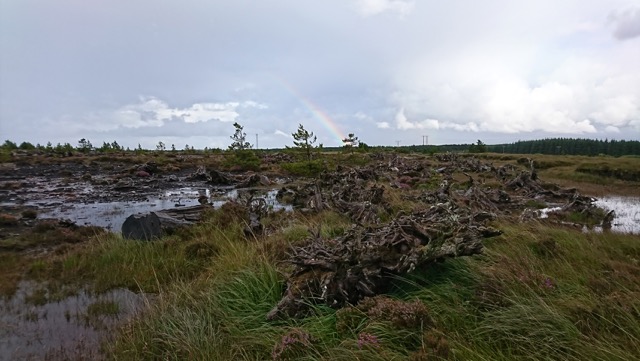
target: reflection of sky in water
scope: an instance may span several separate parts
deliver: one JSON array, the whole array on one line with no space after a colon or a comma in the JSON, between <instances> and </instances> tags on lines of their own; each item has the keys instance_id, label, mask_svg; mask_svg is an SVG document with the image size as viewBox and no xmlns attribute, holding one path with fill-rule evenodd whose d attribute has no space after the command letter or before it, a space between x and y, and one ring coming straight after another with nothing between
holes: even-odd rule
<instances>
[{"instance_id":1,"label":"reflection of sky in water","mask_svg":"<svg viewBox=\"0 0 640 361\"><path fill-rule=\"evenodd\" d=\"M44 285L28 281L23 281L19 283L17 292L9 299L0 298L0 356L0 360L80 359L79 354L84 359L99 359L98 349L105 336L109 338L116 326L141 310L145 302L144 296L125 289L115 289L96 296L81 289L77 295L68 297L56 302L52 302L37 306L27 303L25 299ZM96 316L88 317L88 307L96 302L117 303L119 313L113 316Z\"/></svg>"},{"instance_id":2,"label":"reflection of sky in water","mask_svg":"<svg viewBox=\"0 0 640 361\"><path fill-rule=\"evenodd\" d=\"M610 196L606 197L602 197L595 202L597 206L607 210L613 210L616 216L613 222L612 229L613 231L629 233L640 234L640 197L631 197Z\"/></svg>"},{"instance_id":3,"label":"reflection of sky in water","mask_svg":"<svg viewBox=\"0 0 640 361\"><path fill-rule=\"evenodd\" d=\"M559 211L563 208L561 207L552 207L548 208L545 208L538 210L539 214L539 218L545 219L543 218L548 218L548 214L551 213Z\"/></svg>"},{"instance_id":4,"label":"reflection of sky in water","mask_svg":"<svg viewBox=\"0 0 640 361\"><path fill-rule=\"evenodd\" d=\"M146 201L116 202L76 204L71 203L63 204L55 209L41 212L40 218L53 218L70 219L80 225L92 225L107 228L114 232L120 232L123 223L131 214L144 213L185 206L192 206L199 205L198 198L204 195L214 207L218 208L228 201L238 199L238 190L234 189L210 190L211 189L180 188L166 191L157 198L150 198ZM268 205L276 210L280 209L291 210L291 206L281 205L276 199L277 190L272 190L262 194L257 193L254 197L263 197Z\"/></svg>"},{"instance_id":5,"label":"reflection of sky in water","mask_svg":"<svg viewBox=\"0 0 640 361\"><path fill-rule=\"evenodd\" d=\"M595 202L595 205L608 211L613 210L616 216L613 222L611 230L616 232L627 233L640 234L640 197L607 196L609 197L602 197ZM537 211L540 218L547 218L550 213L558 211L562 209L562 207L549 207ZM600 230L602 229L597 227L593 230Z\"/></svg>"}]
</instances>

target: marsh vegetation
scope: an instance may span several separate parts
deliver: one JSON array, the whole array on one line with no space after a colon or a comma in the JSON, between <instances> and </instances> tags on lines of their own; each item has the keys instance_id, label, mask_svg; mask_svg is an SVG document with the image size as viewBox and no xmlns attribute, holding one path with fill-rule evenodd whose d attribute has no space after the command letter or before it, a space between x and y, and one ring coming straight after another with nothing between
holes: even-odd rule
<instances>
[{"instance_id":1,"label":"marsh vegetation","mask_svg":"<svg viewBox=\"0 0 640 361\"><path fill-rule=\"evenodd\" d=\"M62 312L62 317L85 322L90 328L110 330L95 355L111 359L294 360L427 360L448 359L471 360L624 360L640 358L640 237L637 233L592 230L602 224L607 212L590 203L588 196L639 196L639 181L616 176L640 169L639 157L528 156L486 153L476 155L418 154L351 151L339 153L318 152L312 160L294 153L257 153L258 167L249 166L274 181L257 189L278 189L278 201L291 208L266 208L260 215L260 231L247 231L251 206L243 196L211 208L197 224L150 242L128 240L110 232L42 219L4 199L0 245L1 289L5 302L13 302L26 325L44 319L41 308L61 299L131 291L143 305L130 317L119 298L88 298L80 312ZM483 251L403 268L384 264L380 285L371 296L339 273L309 266L303 274L294 256L322 248L331 255L331 244L355 241L372 246L386 237L366 236L384 234L399 219L410 220L415 228L397 225L414 239L430 238L428 242L468 239L482 230L500 230L481 242ZM64 164L69 187L111 178L104 187L131 180L134 187L154 181L162 193L163 181L174 175L180 183L200 167L221 172L239 185L253 175L228 162L225 153L161 154L78 155L68 158L27 157L13 160L15 178L2 178L5 195L20 197L23 186L21 168ZM297 282L302 273L308 285L320 285L319 292L303 293L301 312L267 320L267 316ZM332 304L322 292L322 286L341 285L349 297ZM423 243L405 243L396 244L399 255L426 252ZM431 216L441 206L451 223L430 224L415 215ZM159 169L148 178L135 176L140 164L156 163ZM349 263L333 263L347 274L365 262L355 256ZM598 173L580 172L595 164L618 170ZM535 211L556 207L545 219ZM200 186L212 190L217 186L203 180ZM380 262L396 259L383 252ZM372 262L362 268L373 273ZM110 322L119 314L124 322ZM88 172L92 178L75 177Z\"/></svg>"}]
</instances>

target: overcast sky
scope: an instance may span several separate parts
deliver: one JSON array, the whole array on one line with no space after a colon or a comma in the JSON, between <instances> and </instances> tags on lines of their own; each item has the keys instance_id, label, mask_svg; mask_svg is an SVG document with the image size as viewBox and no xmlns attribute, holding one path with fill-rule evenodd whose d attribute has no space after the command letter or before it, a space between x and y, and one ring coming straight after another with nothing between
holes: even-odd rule
<instances>
[{"instance_id":1,"label":"overcast sky","mask_svg":"<svg viewBox=\"0 0 640 361\"><path fill-rule=\"evenodd\" d=\"M341 146L340 137L353 132L369 145L421 144L427 135L429 144L470 143L480 139L489 144L547 137L573 137L640 140L640 0L547 0L525 1L501 0L322 0L147 1L101 0L0 0L0 140L77 143L83 137L98 145L115 140L124 146L154 148L158 140L181 149L187 144L198 148L229 146L235 120L244 126L249 141L264 149L291 145L291 135L301 122L324 146Z\"/></svg>"}]
</instances>

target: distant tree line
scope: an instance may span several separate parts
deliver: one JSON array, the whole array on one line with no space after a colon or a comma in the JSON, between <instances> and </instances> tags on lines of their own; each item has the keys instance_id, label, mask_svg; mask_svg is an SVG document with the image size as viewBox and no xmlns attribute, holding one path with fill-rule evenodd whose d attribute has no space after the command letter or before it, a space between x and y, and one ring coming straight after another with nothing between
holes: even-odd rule
<instances>
[{"instance_id":1,"label":"distant tree line","mask_svg":"<svg viewBox=\"0 0 640 361\"><path fill-rule=\"evenodd\" d=\"M493 145L488 145L479 140L475 143L469 144L432 145L388 146L379 146L371 147L360 140L352 132L343 141L344 145L340 147L325 147L321 144L315 146L316 138L313 133L308 131L300 124L297 132L292 134L294 147L285 147L286 149L299 150L309 163L314 151L330 152L335 151L362 152L373 151L393 151L403 153L426 153L430 154L448 152L461 152L478 153L491 152L496 153L531 154L585 155L589 156L604 155L614 156L631 155L640 155L640 141L632 140L603 140L564 138L551 138ZM0 147L0 151L23 150L36 150L64 154L73 152L94 153L127 152L132 150L123 147L115 141L109 143L104 141L101 147L94 146L89 140L82 138L75 147L68 143L53 145L49 142L45 145L38 144L34 145L28 142L17 144L7 139ZM253 153L253 145L246 141L246 134L240 124L234 123L235 132L231 137L232 143L229 147L229 151L253 158L247 153ZM156 147L156 151L167 151L165 143L160 141ZM191 153L198 152L193 146L185 145L184 152ZM222 152L219 148L205 148L203 152ZM132 151L139 152L147 151L139 145ZM176 146L172 144L170 148L172 152L177 152ZM278 151L279 149L264 149L261 151Z\"/></svg>"},{"instance_id":2,"label":"distant tree line","mask_svg":"<svg viewBox=\"0 0 640 361\"><path fill-rule=\"evenodd\" d=\"M571 138L549 138L546 139L523 141L507 144L489 145L487 148L489 152L520 154L555 154L595 156L600 154L613 156L632 155L640 155L640 141L610 140L602 140Z\"/></svg>"},{"instance_id":3,"label":"distant tree line","mask_svg":"<svg viewBox=\"0 0 640 361\"><path fill-rule=\"evenodd\" d=\"M34 150L57 153L66 153L76 151L84 153L95 151L104 153L107 152L121 152L130 150L119 145L116 140L111 143L105 142L104 141L102 147L94 147L90 141L84 138L83 138L78 141L78 145L75 147L68 143L53 145L50 141L45 145L38 144L34 145L28 142L23 142L19 145L9 140L0 145L0 149L5 151L18 150Z\"/></svg>"}]
</instances>

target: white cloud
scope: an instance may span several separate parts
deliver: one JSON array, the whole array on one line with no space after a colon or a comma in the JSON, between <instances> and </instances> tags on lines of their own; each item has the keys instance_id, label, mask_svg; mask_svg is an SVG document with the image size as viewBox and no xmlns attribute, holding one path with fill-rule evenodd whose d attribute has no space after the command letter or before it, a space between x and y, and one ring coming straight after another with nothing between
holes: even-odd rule
<instances>
[{"instance_id":1,"label":"white cloud","mask_svg":"<svg viewBox=\"0 0 640 361\"><path fill-rule=\"evenodd\" d=\"M409 122L406 117L405 113L404 108L401 108L397 113L395 117L396 125L398 129L403 130L414 129L418 127L419 126L415 123Z\"/></svg>"},{"instance_id":2,"label":"white cloud","mask_svg":"<svg viewBox=\"0 0 640 361\"><path fill-rule=\"evenodd\" d=\"M269 107L265 104L263 104L253 101L249 100L251 101L245 101L241 103L240 104L241 107L246 108L269 109L267 108Z\"/></svg>"},{"instance_id":3,"label":"white cloud","mask_svg":"<svg viewBox=\"0 0 640 361\"><path fill-rule=\"evenodd\" d=\"M142 98L139 103L124 106L114 112L110 117L115 124L126 128L153 127L161 127L167 120L179 119L186 123L193 123L213 121L230 122L234 122L239 117L238 108L253 108L264 109L266 106L253 101L218 103L196 103L186 108L170 108L167 103L154 97Z\"/></svg>"},{"instance_id":4,"label":"white cloud","mask_svg":"<svg viewBox=\"0 0 640 361\"><path fill-rule=\"evenodd\" d=\"M398 112L395 117L397 128L401 130L418 129L432 129L436 130L445 128L444 123L442 126L438 120L432 119L424 119L426 120L412 122L408 121L403 108L401 108Z\"/></svg>"},{"instance_id":5,"label":"white cloud","mask_svg":"<svg viewBox=\"0 0 640 361\"><path fill-rule=\"evenodd\" d=\"M357 9L361 15L367 17L376 15L387 11L396 13L404 17L413 11L415 4L415 0L356 0L356 5Z\"/></svg>"},{"instance_id":6,"label":"white cloud","mask_svg":"<svg viewBox=\"0 0 640 361\"><path fill-rule=\"evenodd\" d=\"M478 132L480 129L478 125L474 122L460 123L456 123L448 121L441 121L434 119L426 119L418 121L409 121L406 116L403 108L401 108L396 115L395 119L397 128L401 130L421 129L436 130L452 129L458 131L465 131Z\"/></svg>"},{"instance_id":7,"label":"white cloud","mask_svg":"<svg viewBox=\"0 0 640 361\"><path fill-rule=\"evenodd\" d=\"M390 124L387 122L377 122L376 124L378 129L387 129L391 128Z\"/></svg>"},{"instance_id":8,"label":"white cloud","mask_svg":"<svg viewBox=\"0 0 640 361\"><path fill-rule=\"evenodd\" d=\"M354 114L354 117L359 120L367 120L371 119L370 117L363 112L361 111L359 111Z\"/></svg>"},{"instance_id":9,"label":"white cloud","mask_svg":"<svg viewBox=\"0 0 640 361\"><path fill-rule=\"evenodd\" d=\"M540 131L556 134L581 134L597 132L596 125L620 127L633 126L632 122L640 118L640 68L634 65L633 59L640 59L640 51L626 43L624 47L618 48L615 52L591 58L573 57L563 60L550 70L535 77L528 77L519 71L510 69L500 69L500 58L493 61L478 61L477 68L463 60L450 59L451 66L431 66L418 62L410 67L406 74L398 78L397 89L391 100L397 107L405 110L411 121L407 120L403 113L396 117L397 129L444 129L482 131L510 134ZM473 62L475 54L471 54L469 62ZM458 67L462 61L466 65Z\"/></svg>"},{"instance_id":10,"label":"white cloud","mask_svg":"<svg viewBox=\"0 0 640 361\"><path fill-rule=\"evenodd\" d=\"M275 130L274 134L277 135L289 138L291 138L291 135L286 133L282 131L277 129L278 130Z\"/></svg>"},{"instance_id":11,"label":"white cloud","mask_svg":"<svg viewBox=\"0 0 640 361\"><path fill-rule=\"evenodd\" d=\"M605 128L605 132L612 133L618 133L620 132L619 128L618 128L614 126L608 126Z\"/></svg>"}]
</instances>

